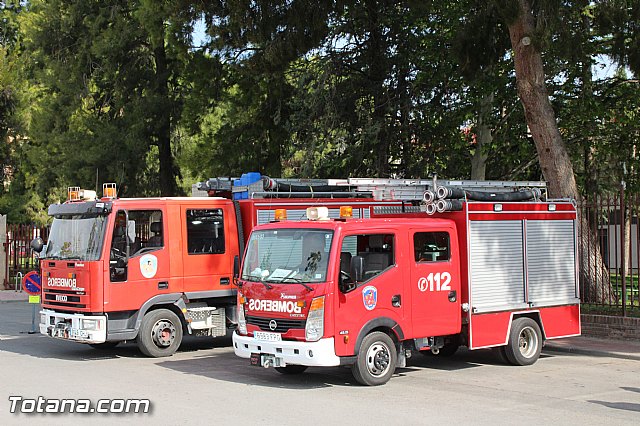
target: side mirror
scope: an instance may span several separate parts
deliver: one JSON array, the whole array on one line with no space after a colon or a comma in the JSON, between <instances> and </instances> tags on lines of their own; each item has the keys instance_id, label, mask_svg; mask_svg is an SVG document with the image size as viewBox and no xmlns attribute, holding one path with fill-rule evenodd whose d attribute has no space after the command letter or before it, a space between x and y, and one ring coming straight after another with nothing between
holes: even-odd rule
<instances>
[{"instance_id":1,"label":"side mirror","mask_svg":"<svg viewBox=\"0 0 640 426\"><path fill-rule=\"evenodd\" d=\"M43 250L44 244L42 238L38 237L31 241L30 246L34 251L34 252L39 253Z\"/></svg>"},{"instance_id":2,"label":"side mirror","mask_svg":"<svg viewBox=\"0 0 640 426\"><path fill-rule=\"evenodd\" d=\"M237 256L234 256L233 269L233 275L234 279L237 279L239 277L240 271L240 263L239 256L235 255Z\"/></svg>"},{"instance_id":3,"label":"side mirror","mask_svg":"<svg viewBox=\"0 0 640 426\"><path fill-rule=\"evenodd\" d=\"M354 282L360 282L362 281L364 266L364 258L361 256L355 256L351 258L350 267L350 274Z\"/></svg>"}]
</instances>

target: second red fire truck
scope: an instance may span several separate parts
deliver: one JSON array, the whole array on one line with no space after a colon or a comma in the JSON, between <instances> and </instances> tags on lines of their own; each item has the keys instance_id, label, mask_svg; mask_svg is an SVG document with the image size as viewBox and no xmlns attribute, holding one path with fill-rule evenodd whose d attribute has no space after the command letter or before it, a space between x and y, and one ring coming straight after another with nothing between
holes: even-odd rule
<instances>
[{"instance_id":1,"label":"second red fire truck","mask_svg":"<svg viewBox=\"0 0 640 426\"><path fill-rule=\"evenodd\" d=\"M234 352L256 366L271 367L285 374L301 373L309 366L351 366L355 380L364 385L379 385L387 382L398 366L403 366L413 350L450 356L462 345L475 349L496 347L512 365L529 365L537 360L545 340L581 334L578 286L576 207L572 201L541 201L538 189L503 193L472 191L434 184L425 194L420 212L396 207L377 208L378 217L354 218L348 205L341 209L341 218L327 218L327 208L308 208L309 221L288 220L286 209L276 213L276 221L254 227L247 245L238 284L238 328L233 337Z\"/></svg>"}]
</instances>

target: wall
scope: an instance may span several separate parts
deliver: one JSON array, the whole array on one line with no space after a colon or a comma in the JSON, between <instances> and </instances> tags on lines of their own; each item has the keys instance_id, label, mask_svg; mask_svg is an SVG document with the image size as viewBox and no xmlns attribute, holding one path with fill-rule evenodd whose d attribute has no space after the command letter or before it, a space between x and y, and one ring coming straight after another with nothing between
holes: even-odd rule
<instances>
[{"instance_id":1,"label":"wall","mask_svg":"<svg viewBox=\"0 0 640 426\"><path fill-rule=\"evenodd\" d=\"M640 318L623 317L587 314L581 314L582 328L582 336L604 338L632 340L640 342Z\"/></svg>"}]
</instances>

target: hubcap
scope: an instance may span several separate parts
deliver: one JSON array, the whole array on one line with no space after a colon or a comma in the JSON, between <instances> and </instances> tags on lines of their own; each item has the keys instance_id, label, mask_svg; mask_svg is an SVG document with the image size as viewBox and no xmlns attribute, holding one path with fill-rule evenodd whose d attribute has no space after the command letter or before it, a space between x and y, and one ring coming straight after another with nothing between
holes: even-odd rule
<instances>
[{"instance_id":1,"label":"hubcap","mask_svg":"<svg viewBox=\"0 0 640 426\"><path fill-rule=\"evenodd\" d=\"M169 320L162 319L155 323L152 329L152 338L155 344L159 347L167 347L171 345L174 340L176 336L176 329L174 325Z\"/></svg>"},{"instance_id":2,"label":"hubcap","mask_svg":"<svg viewBox=\"0 0 640 426\"><path fill-rule=\"evenodd\" d=\"M390 369L390 350L388 346L382 342L376 342L370 346L367 352L366 362L368 371L372 376L378 377L383 375Z\"/></svg>"},{"instance_id":3,"label":"hubcap","mask_svg":"<svg viewBox=\"0 0 640 426\"><path fill-rule=\"evenodd\" d=\"M519 336L519 340L518 344L520 352L525 358L530 358L534 356L537 350L538 346L538 338L537 334L532 327L526 326L521 332Z\"/></svg>"}]
</instances>

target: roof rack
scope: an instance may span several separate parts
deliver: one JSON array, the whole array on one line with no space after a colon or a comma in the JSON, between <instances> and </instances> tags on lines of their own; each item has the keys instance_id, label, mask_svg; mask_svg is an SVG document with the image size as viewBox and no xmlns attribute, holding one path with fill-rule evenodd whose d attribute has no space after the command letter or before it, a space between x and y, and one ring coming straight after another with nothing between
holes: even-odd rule
<instances>
[{"instance_id":1,"label":"roof rack","mask_svg":"<svg viewBox=\"0 0 640 426\"><path fill-rule=\"evenodd\" d=\"M454 190L473 191L487 191L493 193L515 192L525 189L537 189L541 197L546 197L546 183L541 181L485 181L463 180L438 180L435 176L430 179L347 178L343 179L314 179L272 178L255 172L243 174L240 178L226 177L213 178L194 184L191 191L194 196L224 196L235 199L272 198L342 198L367 197L377 199L389 199L405 201L424 201L427 190L435 194L440 186Z\"/></svg>"}]
</instances>

